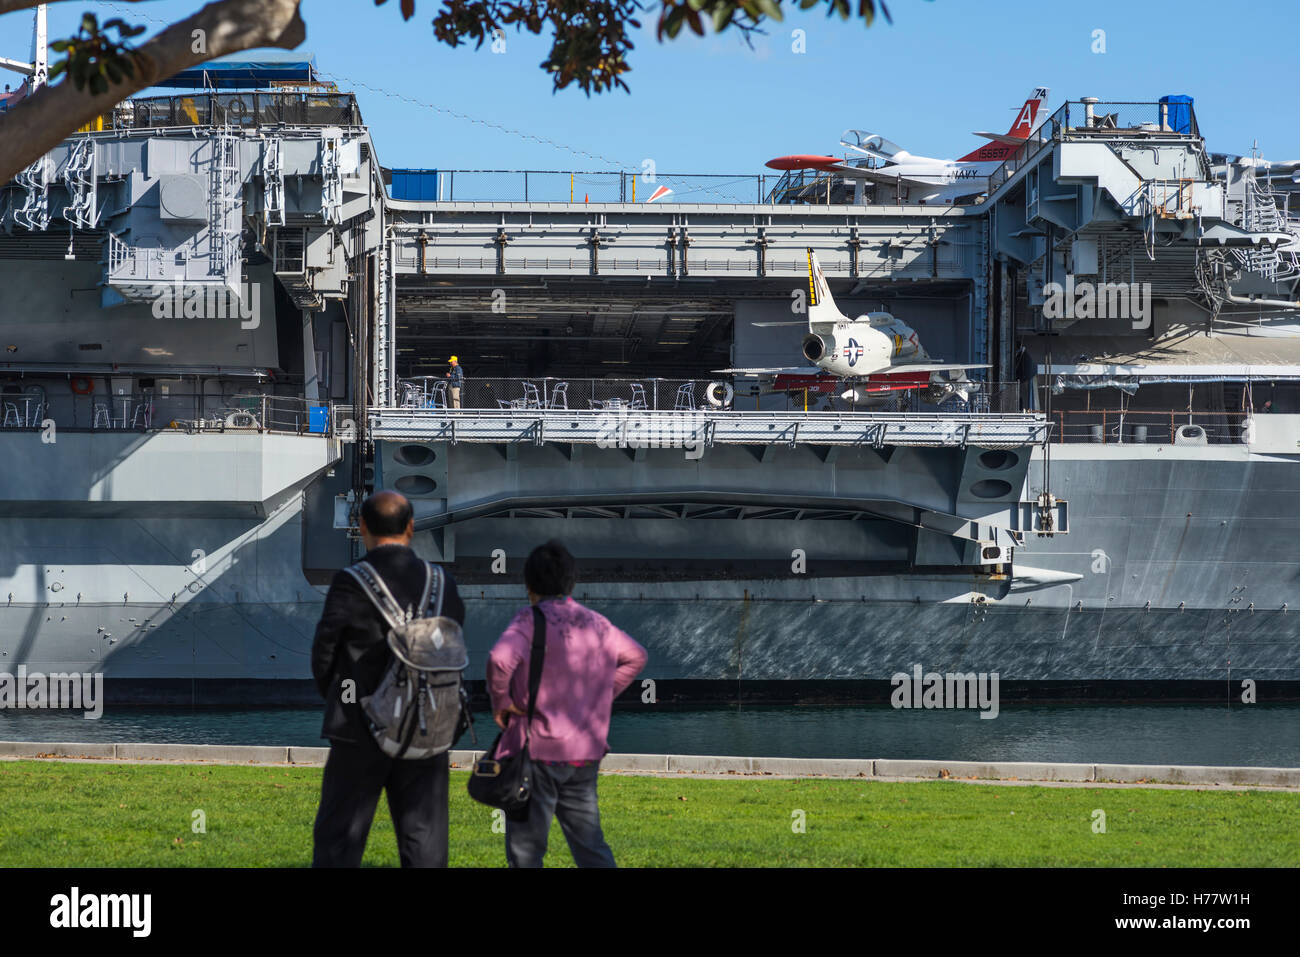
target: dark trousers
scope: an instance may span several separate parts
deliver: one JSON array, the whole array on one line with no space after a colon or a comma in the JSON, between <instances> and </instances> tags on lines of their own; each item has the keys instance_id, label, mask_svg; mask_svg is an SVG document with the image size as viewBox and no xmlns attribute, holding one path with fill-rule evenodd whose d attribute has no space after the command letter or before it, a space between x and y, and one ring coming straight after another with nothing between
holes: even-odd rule
<instances>
[{"instance_id":1,"label":"dark trousers","mask_svg":"<svg viewBox=\"0 0 1300 957\"><path fill-rule=\"evenodd\" d=\"M381 791L386 790L402 867L446 867L448 859L448 754L421 761L392 760L368 740L358 744L336 741L332 743L323 776L321 800L314 827L313 867L359 867Z\"/></svg>"},{"instance_id":2,"label":"dark trousers","mask_svg":"<svg viewBox=\"0 0 1300 957\"><path fill-rule=\"evenodd\" d=\"M558 819L576 865L580 867L611 868L616 866L612 851L604 838L600 822L597 792L598 766L547 765L535 762L532 767L532 791L527 822L506 820L506 852L510 867L541 868L547 848L550 827L553 816Z\"/></svg>"}]
</instances>

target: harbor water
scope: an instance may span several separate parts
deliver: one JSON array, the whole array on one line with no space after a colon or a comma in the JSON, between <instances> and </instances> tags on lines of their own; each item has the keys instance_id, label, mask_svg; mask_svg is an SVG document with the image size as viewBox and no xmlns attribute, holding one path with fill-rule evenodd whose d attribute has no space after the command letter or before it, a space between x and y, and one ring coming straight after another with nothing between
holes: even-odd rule
<instances>
[{"instance_id":1,"label":"harbor water","mask_svg":"<svg viewBox=\"0 0 1300 957\"><path fill-rule=\"evenodd\" d=\"M1008 761L1030 761L1300 767L1300 705L1169 705L1005 705L994 720L981 719L975 710L897 710L887 707L761 707L697 709L615 710L609 741L611 752L827 758L873 758ZM67 742L132 742L287 746L322 746L319 709L153 710L124 708L107 710L98 720L86 720L80 713L0 711L0 740ZM497 730L488 714L478 713L475 724L479 747L489 746ZM473 746L467 734L458 747Z\"/></svg>"}]
</instances>

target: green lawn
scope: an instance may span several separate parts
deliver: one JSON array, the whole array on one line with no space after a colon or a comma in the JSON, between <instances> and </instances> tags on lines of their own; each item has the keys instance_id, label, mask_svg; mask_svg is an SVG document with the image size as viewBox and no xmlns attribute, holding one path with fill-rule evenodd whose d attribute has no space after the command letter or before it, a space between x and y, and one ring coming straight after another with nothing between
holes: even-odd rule
<instances>
[{"instance_id":1,"label":"green lawn","mask_svg":"<svg viewBox=\"0 0 1300 957\"><path fill-rule=\"evenodd\" d=\"M1091 866L1300 866L1300 797L1298 793L978 786L955 782L890 783L846 780L713 780L604 776L600 783L606 835L621 866ZM20 761L0 763L0 866L307 866L311 857L311 829L319 795L320 769L237 766L160 766ZM492 811L467 799L464 772L452 772L451 861L456 866L504 866L503 835L492 831ZM365 859L367 866L395 866L398 860L386 805L381 801ZM550 864L572 866L557 824L552 830ZM1092 832L1095 809L1105 811L1106 834ZM204 811L206 834L192 831L195 810ZM802 811L807 831L795 834L796 810Z\"/></svg>"}]
</instances>

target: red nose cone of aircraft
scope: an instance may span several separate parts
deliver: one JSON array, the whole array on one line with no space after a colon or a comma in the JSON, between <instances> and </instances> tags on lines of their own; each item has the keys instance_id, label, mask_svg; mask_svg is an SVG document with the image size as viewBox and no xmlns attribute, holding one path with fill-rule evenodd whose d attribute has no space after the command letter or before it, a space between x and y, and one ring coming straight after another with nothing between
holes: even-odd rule
<instances>
[{"instance_id":1,"label":"red nose cone of aircraft","mask_svg":"<svg viewBox=\"0 0 1300 957\"><path fill-rule=\"evenodd\" d=\"M777 170L812 169L819 169L828 170L841 161L838 157L807 154L799 154L779 157L766 162L766 167Z\"/></svg>"}]
</instances>

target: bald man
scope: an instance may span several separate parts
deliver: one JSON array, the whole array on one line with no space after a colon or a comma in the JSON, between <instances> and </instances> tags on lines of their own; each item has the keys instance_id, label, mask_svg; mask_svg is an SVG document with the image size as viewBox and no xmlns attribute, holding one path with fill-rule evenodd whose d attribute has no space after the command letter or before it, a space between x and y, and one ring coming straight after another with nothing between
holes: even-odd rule
<instances>
[{"instance_id":1,"label":"bald man","mask_svg":"<svg viewBox=\"0 0 1300 957\"><path fill-rule=\"evenodd\" d=\"M358 702L377 688L392 658L386 641L388 625L352 575L340 569L332 581L312 647L312 672L327 705L321 736L330 740L330 751L323 777L321 801L314 829L313 867L359 867L381 791L386 789L402 867L446 867L448 854L448 754L425 760L395 760L385 755L373 740ZM364 559L374 568L403 609L417 604L425 583L425 564L410 547L413 536L413 509L404 495L382 490L369 497L361 507L360 534L367 550ZM447 572L442 614L464 625L465 609L451 574Z\"/></svg>"}]
</instances>

